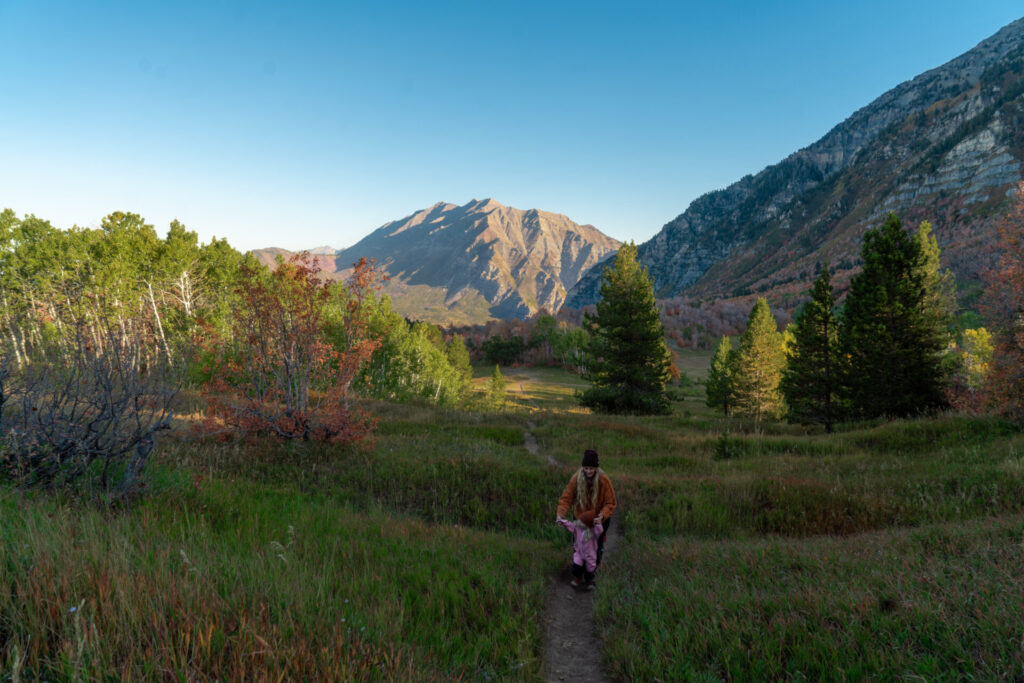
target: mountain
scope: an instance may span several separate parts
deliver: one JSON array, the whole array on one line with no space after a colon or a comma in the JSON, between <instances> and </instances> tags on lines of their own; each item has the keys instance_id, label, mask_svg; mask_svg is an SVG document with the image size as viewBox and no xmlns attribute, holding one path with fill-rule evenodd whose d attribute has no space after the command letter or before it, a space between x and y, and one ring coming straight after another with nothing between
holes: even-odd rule
<instances>
[{"instance_id":1,"label":"mountain","mask_svg":"<svg viewBox=\"0 0 1024 683\"><path fill-rule=\"evenodd\" d=\"M980 269L987 260L984 247L1009 203L1007 197L1022 177L1021 162L1024 157L1024 22L1024 18L1008 25L970 51L891 90L858 111L813 144L790 155L781 162L698 199L638 249L638 258L650 271L658 297L724 298L759 294L782 306L801 294L815 275L817 263L828 263L837 269L840 283L857 270L862 233L894 210L910 227L930 220L943 253L943 265L952 268L967 299L977 292ZM564 305L578 309L597 300L601 269L593 268L571 291Z\"/></svg>"},{"instance_id":2,"label":"mountain","mask_svg":"<svg viewBox=\"0 0 1024 683\"><path fill-rule=\"evenodd\" d=\"M454 324L481 322L491 318L527 317L543 308L554 311L560 307L566 294L584 272L619 248L620 243L589 225L578 225L564 215L531 209L526 211L504 206L491 198L458 206L442 202L397 221L388 222L352 246L331 256L319 255L316 260L331 277L344 278L359 257L373 258L391 279L383 286L395 310L407 317ZM279 249L267 249L254 252L264 263L272 264Z\"/></svg>"},{"instance_id":3,"label":"mountain","mask_svg":"<svg viewBox=\"0 0 1024 683\"><path fill-rule=\"evenodd\" d=\"M311 249L306 251L311 255L313 260L327 277L338 280L339 275L335 272L337 268L336 263L336 251L332 250L328 252ZM272 268L276 265L277 258L280 257L286 260L298 252L276 247L268 247L251 251L260 263Z\"/></svg>"}]
</instances>

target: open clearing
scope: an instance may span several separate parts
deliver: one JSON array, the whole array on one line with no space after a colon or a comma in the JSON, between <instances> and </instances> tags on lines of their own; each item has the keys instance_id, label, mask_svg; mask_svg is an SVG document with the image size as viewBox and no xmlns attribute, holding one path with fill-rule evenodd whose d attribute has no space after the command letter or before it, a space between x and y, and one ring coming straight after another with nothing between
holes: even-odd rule
<instances>
[{"instance_id":1,"label":"open clearing","mask_svg":"<svg viewBox=\"0 0 1024 683\"><path fill-rule=\"evenodd\" d=\"M550 594L567 570L571 555L564 531L553 523L555 502L585 447L595 447L619 494L618 545L601 568L600 587L591 597L599 666L608 680L899 679L1009 679L1024 675L1024 624L1019 617L1024 592L1024 434L999 420L959 417L840 426L833 436L795 426L724 420L693 397L677 402L672 416L635 418L591 415L571 403L580 379L556 369L503 368L512 405L505 413L475 414L418 405L372 404L380 419L373 442L357 449L307 444L221 443L180 433L162 441L146 498L126 509L102 510L74 499L0 489L0 670L30 680L125 678L393 680L544 680L555 663L543 640ZM184 397L181 414L193 413L195 398ZM492 368L477 369L483 382Z\"/></svg>"}]
</instances>

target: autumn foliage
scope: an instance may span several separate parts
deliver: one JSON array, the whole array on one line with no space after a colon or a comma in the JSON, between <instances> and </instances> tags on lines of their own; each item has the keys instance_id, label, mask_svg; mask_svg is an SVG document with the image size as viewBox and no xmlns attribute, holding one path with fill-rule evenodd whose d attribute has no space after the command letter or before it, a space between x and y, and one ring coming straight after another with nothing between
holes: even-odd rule
<instances>
[{"instance_id":1,"label":"autumn foliage","mask_svg":"<svg viewBox=\"0 0 1024 683\"><path fill-rule=\"evenodd\" d=\"M204 326L200 342L207 365L204 392L208 409L200 430L219 435L259 435L277 438L345 442L359 441L367 435L373 422L353 404L351 386L362 364L368 360L381 341L370 333L363 300L375 288L378 277L372 262L361 258L345 286L319 278L319 267L307 253L296 255L269 273L255 265L243 264L237 287L238 300L228 333L219 334L210 326Z\"/></svg>"},{"instance_id":2,"label":"autumn foliage","mask_svg":"<svg viewBox=\"0 0 1024 683\"><path fill-rule=\"evenodd\" d=\"M1005 415L1019 421L1024 421L1024 182L1019 186L1016 206L999 227L997 245L999 253L997 264L986 274L986 289L982 308L988 319L993 338L993 354L988 389L988 394L994 408Z\"/></svg>"}]
</instances>

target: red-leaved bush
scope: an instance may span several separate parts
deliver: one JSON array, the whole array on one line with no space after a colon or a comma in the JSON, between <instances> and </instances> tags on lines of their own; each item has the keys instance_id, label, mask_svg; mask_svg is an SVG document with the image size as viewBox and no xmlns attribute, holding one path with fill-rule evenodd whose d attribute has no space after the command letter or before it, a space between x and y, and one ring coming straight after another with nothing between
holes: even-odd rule
<instances>
[{"instance_id":1,"label":"red-leaved bush","mask_svg":"<svg viewBox=\"0 0 1024 683\"><path fill-rule=\"evenodd\" d=\"M224 437L252 435L337 442L356 442L367 436L374 422L353 404L350 389L352 381L381 341L369 333L369 316L363 304L367 294L375 288L378 277L373 262L361 258L344 288L319 277L319 266L307 253L296 255L270 272L248 264L242 265L230 332L220 336L210 325L203 326L198 345L209 364L203 392L207 406L199 431Z\"/></svg>"}]
</instances>

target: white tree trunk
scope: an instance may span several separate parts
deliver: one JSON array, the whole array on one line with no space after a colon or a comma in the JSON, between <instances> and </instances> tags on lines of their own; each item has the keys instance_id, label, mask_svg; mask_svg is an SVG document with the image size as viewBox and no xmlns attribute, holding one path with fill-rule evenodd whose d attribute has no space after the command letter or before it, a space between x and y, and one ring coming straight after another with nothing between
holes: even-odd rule
<instances>
[{"instance_id":1,"label":"white tree trunk","mask_svg":"<svg viewBox=\"0 0 1024 683\"><path fill-rule=\"evenodd\" d=\"M147 282L150 301L155 318L159 335L167 358L169 363L173 363L172 355L166 340L163 329L160 315L157 307L151 282Z\"/></svg>"}]
</instances>

